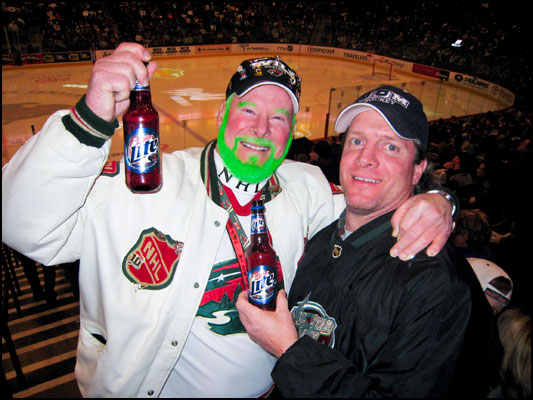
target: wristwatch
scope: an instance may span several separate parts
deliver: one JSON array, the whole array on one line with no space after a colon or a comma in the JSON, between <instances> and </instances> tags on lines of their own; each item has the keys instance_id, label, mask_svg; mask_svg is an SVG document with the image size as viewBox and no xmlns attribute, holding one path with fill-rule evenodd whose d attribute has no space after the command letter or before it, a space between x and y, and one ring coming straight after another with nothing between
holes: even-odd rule
<instances>
[{"instance_id":1,"label":"wristwatch","mask_svg":"<svg viewBox=\"0 0 533 400\"><path fill-rule=\"evenodd\" d=\"M431 190L425 193L436 193L442 195L451 204L452 208L452 217L456 217L455 213L458 207L458 203L456 198L451 194L446 191L438 189L434 189L436 190Z\"/></svg>"}]
</instances>

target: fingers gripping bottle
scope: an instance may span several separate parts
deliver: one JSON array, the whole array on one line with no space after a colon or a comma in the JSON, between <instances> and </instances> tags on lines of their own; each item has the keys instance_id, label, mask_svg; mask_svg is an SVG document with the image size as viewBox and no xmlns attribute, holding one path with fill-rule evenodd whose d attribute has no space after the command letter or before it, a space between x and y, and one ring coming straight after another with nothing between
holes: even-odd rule
<instances>
[{"instance_id":1,"label":"fingers gripping bottle","mask_svg":"<svg viewBox=\"0 0 533 400\"><path fill-rule=\"evenodd\" d=\"M135 193L151 193L156 192L162 187L162 173L159 132L159 116L157 110L152 106L150 86L141 86L137 80L130 94L130 107L123 117L125 169L126 183L130 190Z\"/></svg>"},{"instance_id":2,"label":"fingers gripping bottle","mask_svg":"<svg viewBox=\"0 0 533 400\"><path fill-rule=\"evenodd\" d=\"M251 226L250 245L246 253L246 257L248 269L248 298L251 303L265 310L274 311L276 308L276 299L279 288L278 287L276 264L276 253L269 243L268 232L265 220L264 213L265 208L262 200L252 201L251 214Z\"/></svg>"}]
</instances>

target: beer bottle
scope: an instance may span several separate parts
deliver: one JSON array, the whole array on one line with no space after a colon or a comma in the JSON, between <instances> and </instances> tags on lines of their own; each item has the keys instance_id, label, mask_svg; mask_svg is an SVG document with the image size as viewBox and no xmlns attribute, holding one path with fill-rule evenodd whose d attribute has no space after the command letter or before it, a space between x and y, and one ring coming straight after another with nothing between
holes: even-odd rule
<instances>
[{"instance_id":1,"label":"beer bottle","mask_svg":"<svg viewBox=\"0 0 533 400\"><path fill-rule=\"evenodd\" d=\"M265 208L262 200L252 201L251 214L251 227L250 244L246 253L246 257L248 269L248 298L251 303L265 310L274 311L276 308L276 299L279 288L278 288L276 264L276 253L269 243L268 232L265 220L264 212Z\"/></svg>"},{"instance_id":2,"label":"beer bottle","mask_svg":"<svg viewBox=\"0 0 533 400\"><path fill-rule=\"evenodd\" d=\"M159 116L157 110L152 106L150 86L141 86L137 80L130 94L130 107L123 117L125 166L126 184L133 193L148 193L157 192L162 186L162 172L159 136Z\"/></svg>"}]
</instances>

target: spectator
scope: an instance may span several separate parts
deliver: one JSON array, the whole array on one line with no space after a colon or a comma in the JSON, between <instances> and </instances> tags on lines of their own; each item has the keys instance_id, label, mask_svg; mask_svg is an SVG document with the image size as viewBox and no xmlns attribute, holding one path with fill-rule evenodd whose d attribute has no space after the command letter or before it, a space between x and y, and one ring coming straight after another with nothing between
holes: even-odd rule
<instances>
[{"instance_id":1,"label":"spectator","mask_svg":"<svg viewBox=\"0 0 533 400\"><path fill-rule=\"evenodd\" d=\"M520 398L531 398L531 316L525 313L519 308L511 308L502 312L498 319L499 336L504 349L503 357L500 369L501 386L496 389L489 397Z\"/></svg>"},{"instance_id":2,"label":"spectator","mask_svg":"<svg viewBox=\"0 0 533 400\"><path fill-rule=\"evenodd\" d=\"M450 239L457 250L467 258L472 257L483 258L489 260L493 260L493 256L489 246L491 235L491 229L489 220L486 214L480 210L461 210L458 214L455 223L455 227Z\"/></svg>"},{"instance_id":3,"label":"spectator","mask_svg":"<svg viewBox=\"0 0 533 400\"><path fill-rule=\"evenodd\" d=\"M513 284L510 277L502 268L490 261L478 258L467 258L468 261L475 272L486 298L490 305L495 315L500 313L510 302L513 288Z\"/></svg>"}]
</instances>

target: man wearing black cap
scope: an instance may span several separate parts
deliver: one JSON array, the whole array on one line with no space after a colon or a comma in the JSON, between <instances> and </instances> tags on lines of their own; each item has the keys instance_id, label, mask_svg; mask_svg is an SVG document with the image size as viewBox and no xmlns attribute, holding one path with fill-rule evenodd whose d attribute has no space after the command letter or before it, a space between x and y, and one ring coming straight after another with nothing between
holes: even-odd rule
<instances>
[{"instance_id":1,"label":"man wearing black cap","mask_svg":"<svg viewBox=\"0 0 533 400\"><path fill-rule=\"evenodd\" d=\"M494 321L474 273L465 259L447 246L433 259L421 253L407 262L390 257L388 250L392 242L391 216L395 210L411 197L426 168L425 152L428 144L428 124L421 103L409 93L391 86L383 86L364 95L341 112L336 122L336 132L347 132L340 167L340 180L346 201L346 208L340 218L314 236L309 242L287 299L279 294L276 312L265 312L248 304L245 292L240 295L237 304L241 319L251 338L279 359L272 373L276 385L285 397L442 397L462 394L483 397L488 394L491 373L496 373L498 344Z\"/></svg>"},{"instance_id":2,"label":"man wearing black cap","mask_svg":"<svg viewBox=\"0 0 533 400\"><path fill-rule=\"evenodd\" d=\"M80 259L80 327L76 372L81 394L90 397L258 397L271 389L270 372L276 359L250 340L234 307L246 276L245 252L250 224L250 202L262 196L266 202L268 223L284 287L289 289L308 238L336 219L344 207L342 195L336 200L319 168L295 162L282 163L289 146L299 105L300 79L294 71L276 56L244 61L233 75L218 117L219 138L202 148L164 154L162 162L164 185L156 194L132 194L125 185L123 161L115 169L103 168L110 150L110 139L129 104L129 93L136 80L145 85L156 69L154 61L144 66L150 55L139 44L123 43L109 56L95 62L86 95L70 111L59 111L50 117L42 129L17 152L3 170L2 241L47 266ZM408 256L433 242L428 251L439 251L451 229L451 208L441 195L425 195L404 218L415 232L422 232L418 240L410 240L408 232L399 239ZM422 220L414 223L422 209Z\"/></svg>"}]
</instances>

